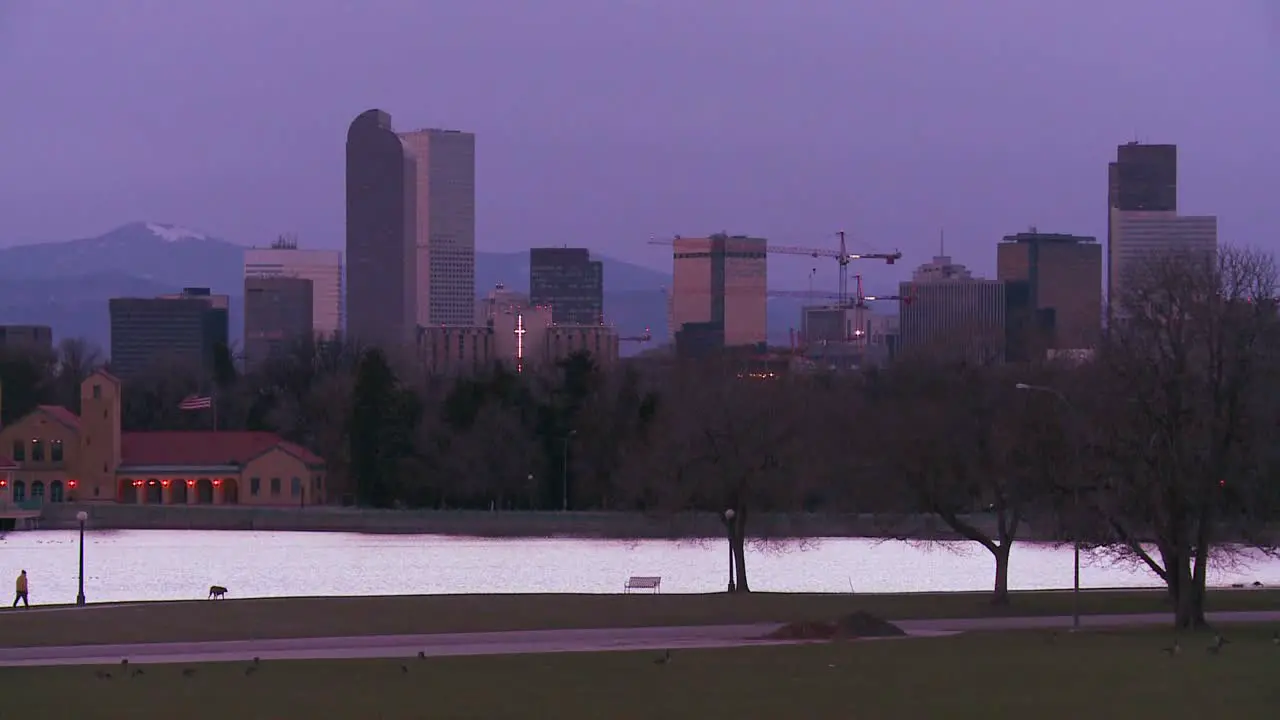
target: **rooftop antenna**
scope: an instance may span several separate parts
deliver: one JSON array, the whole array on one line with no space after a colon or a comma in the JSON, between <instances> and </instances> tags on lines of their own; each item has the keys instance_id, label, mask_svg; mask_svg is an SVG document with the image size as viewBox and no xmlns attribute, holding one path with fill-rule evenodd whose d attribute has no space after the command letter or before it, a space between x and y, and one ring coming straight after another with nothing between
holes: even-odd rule
<instances>
[{"instance_id":1,"label":"rooftop antenna","mask_svg":"<svg viewBox=\"0 0 1280 720\"><path fill-rule=\"evenodd\" d=\"M940 228L940 237L939 235L940 248L939 257L945 257L945 228Z\"/></svg>"}]
</instances>

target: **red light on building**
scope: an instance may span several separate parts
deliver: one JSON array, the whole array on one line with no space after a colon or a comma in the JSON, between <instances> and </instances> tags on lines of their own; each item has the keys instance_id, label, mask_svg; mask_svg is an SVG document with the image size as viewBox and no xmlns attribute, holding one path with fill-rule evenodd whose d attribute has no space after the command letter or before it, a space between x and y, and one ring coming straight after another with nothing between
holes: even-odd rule
<instances>
[{"instance_id":1,"label":"red light on building","mask_svg":"<svg viewBox=\"0 0 1280 720\"><path fill-rule=\"evenodd\" d=\"M194 487L196 481L189 479L186 482L187 487Z\"/></svg>"},{"instance_id":2,"label":"red light on building","mask_svg":"<svg viewBox=\"0 0 1280 720\"><path fill-rule=\"evenodd\" d=\"M219 479L214 479L211 483L215 486L220 486L223 480Z\"/></svg>"},{"instance_id":3,"label":"red light on building","mask_svg":"<svg viewBox=\"0 0 1280 720\"><path fill-rule=\"evenodd\" d=\"M170 480L166 479L165 479L161 481L162 486L166 488L170 486Z\"/></svg>"},{"instance_id":4,"label":"red light on building","mask_svg":"<svg viewBox=\"0 0 1280 720\"><path fill-rule=\"evenodd\" d=\"M7 487L9 481L5 480L0 480L0 488L5 487Z\"/></svg>"},{"instance_id":5,"label":"red light on building","mask_svg":"<svg viewBox=\"0 0 1280 720\"><path fill-rule=\"evenodd\" d=\"M144 484L142 480L134 480L131 484L135 487L140 487Z\"/></svg>"},{"instance_id":6,"label":"red light on building","mask_svg":"<svg viewBox=\"0 0 1280 720\"><path fill-rule=\"evenodd\" d=\"M78 483L78 481L74 479L70 479L69 481L68 479L68 484L69 488L73 489L77 487Z\"/></svg>"}]
</instances>

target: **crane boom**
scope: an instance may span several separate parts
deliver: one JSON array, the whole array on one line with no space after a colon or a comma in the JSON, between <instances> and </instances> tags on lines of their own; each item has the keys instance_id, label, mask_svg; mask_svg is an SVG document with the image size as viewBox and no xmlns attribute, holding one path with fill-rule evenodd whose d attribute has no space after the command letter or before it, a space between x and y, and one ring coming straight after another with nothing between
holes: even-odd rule
<instances>
[{"instance_id":1,"label":"crane boom","mask_svg":"<svg viewBox=\"0 0 1280 720\"><path fill-rule=\"evenodd\" d=\"M838 231L839 245L838 249L766 244L765 250L766 254L799 255L817 258L835 258L839 266L839 302L843 305L850 303L848 281L848 264L854 260L883 260L887 264L893 264L902 257L902 252L896 251L889 253L850 253L847 248L845 231ZM654 245L672 246L681 238L677 237L669 240L650 239L647 244ZM851 302L859 302L855 299Z\"/></svg>"}]
</instances>

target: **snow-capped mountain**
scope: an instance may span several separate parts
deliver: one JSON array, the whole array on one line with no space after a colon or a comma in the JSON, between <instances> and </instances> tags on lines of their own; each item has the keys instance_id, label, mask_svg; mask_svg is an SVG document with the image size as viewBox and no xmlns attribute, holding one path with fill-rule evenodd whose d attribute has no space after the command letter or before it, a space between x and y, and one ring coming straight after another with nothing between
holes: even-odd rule
<instances>
[{"instance_id":1,"label":"snow-capped mountain","mask_svg":"<svg viewBox=\"0 0 1280 720\"><path fill-rule=\"evenodd\" d=\"M83 337L107 348L109 344L108 300L113 297L147 297L179 291L184 287L204 287L231 296L231 338L238 340L243 332L243 247L198 230L161 222L133 222L96 237L68 241L0 248L0 323L51 325L56 338ZM659 289L672 283L668 274L604 257L606 315L624 334L637 335L650 327L655 336L665 337L666 306ZM529 253L476 253L476 292L483 296L499 282L512 289L528 291Z\"/></svg>"},{"instance_id":2,"label":"snow-capped mountain","mask_svg":"<svg viewBox=\"0 0 1280 720\"><path fill-rule=\"evenodd\" d=\"M30 280L109 273L125 274L179 289L185 286L207 286L222 292L238 292L242 282L243 248L200 232L157 222L134 222L97 237L0 249L0 279L9 278Z\"/></svg>"}]
</instances>

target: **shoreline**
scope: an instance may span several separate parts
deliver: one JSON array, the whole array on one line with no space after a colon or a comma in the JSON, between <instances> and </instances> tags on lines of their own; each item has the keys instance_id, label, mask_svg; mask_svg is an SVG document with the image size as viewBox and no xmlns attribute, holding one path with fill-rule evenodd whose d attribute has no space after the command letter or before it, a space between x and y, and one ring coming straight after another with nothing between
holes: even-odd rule
<instances>
[{"instance_id":1,"label":"shoreline","mask_svg":"<svg viewBox=\"0 0 1280 720\"><path fill-rule=\"evenodd\" d=\"M412 534L496 538L566 538L611 540L682 539L721 539L724 531L718 516L692 513L658 516L635 512L569 511L387 510L328 506L290 507L120 505L107 503L58 503L43 506L40 529L78 529L77 512L84 511L89 515L88 526L101 530L238 530L284 532L340 532L385 535ZM825 538L910 539L922 541L963 540L933 516L901 516L806 514L764 514L752 517L752 537L798 540ZM1033 542L1052 542L1054 538L1029 527L1021 540ZM984 530L995 520L991 516L975 515L965 519Z\"/></svg>"}]
</instances>

